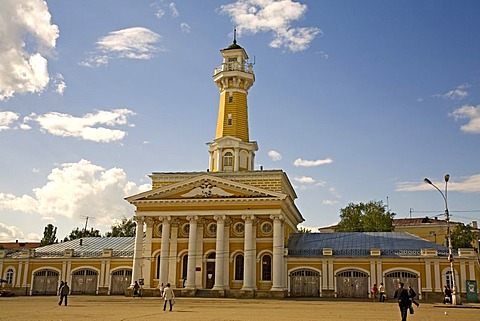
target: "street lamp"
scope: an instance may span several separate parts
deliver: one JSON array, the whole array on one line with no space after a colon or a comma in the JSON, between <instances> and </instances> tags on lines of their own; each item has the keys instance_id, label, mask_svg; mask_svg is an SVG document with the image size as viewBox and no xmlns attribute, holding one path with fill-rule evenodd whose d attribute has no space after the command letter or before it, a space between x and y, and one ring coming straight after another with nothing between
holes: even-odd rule
<instances>
[{"instance_id":1,"label":"street lamp","mask_svg":"<svg viewBox=\"0 0 480 321\"><path fill-rule=\"evenodd\" d=\"M455 277L453 261L453 250L452 246L450 229L449 222L449 214L447 198L448 194L447 195L447 191L448 182L450 177L448 173L444 176L445 184L445 194L427 178L424 178L424 182L433 186L442 196L445 202L445 218L447 225L447 232L448 248L449 252L448 259L450 263L451 274L452 282L452 305L457 305L461 304L460 300L460 296L457 294Z\"/></svg>"}]
</instances>

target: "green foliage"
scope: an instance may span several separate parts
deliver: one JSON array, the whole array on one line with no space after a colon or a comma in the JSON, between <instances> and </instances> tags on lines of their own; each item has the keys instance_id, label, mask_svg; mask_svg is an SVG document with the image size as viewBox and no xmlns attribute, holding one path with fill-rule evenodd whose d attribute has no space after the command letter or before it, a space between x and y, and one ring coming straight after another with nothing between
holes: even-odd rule
<instances>
[{"instance_id":1,"label":"green foliage","mask_svg":"<svg viewBox=\"0 0 480 321\"><path fill-rule=\"evenodd\" d=\"M40 246L50 245L51 244L58 243L58 241L56 237L57 227L55 227L51 224L48 224L44 229L43 237L40 243Z\"/></svg>"},{"instance_id":2,"label":"green foliage","mask_svg":"<svg viewBox=\"0 0 480 321\"><path fill-rule=\"evenodd\" d=\"M75 230L74 228L69 235L70 236L66 236L63 241L68 241L80 238L87 237L101 237L100 232L99 230L95 230L92 228L89 230L79 229L78 226Z\"/></svg>"},{"instance_id":3,"label":"green foliage","mask_svg":"<svg viewBox=\"0 0 480 321\"><path fill-rule=\"evenodd\" d=\"M340 210L340 214L341 222L335 227L335 232L389 232L393 231L393 218L396 214L387 210L386 206L381 202L369 201L371 202L355 204L351 203L346 207Z\"/></svg>"},{"instance_id":4,"label":"green foliage","mask_svg":"<svg viewBox=\"0 0 480 321\"><path fill-rule=\"evenodd\" d=\"M312 232L312 231L306 228L302 227L301 226L298 230L298 234L299 233L307 234Z\"/></svg>"},{"instance_id":5,"label":"green foliage","mask_svg":"<svg viewBox=\"0 0 480 321\"><path fill-rule=\"evenodd\" d=\"M135 236L136 226L136 224L133 220L133 218L128 219L124 217L121 222L111 226L111 232L108 232L104 235L107 237L128 237Z\"/></svg>"},{"instance_id":6,"label":"green foliage","mask_svg":"<svg viewBox=\"0 0 480 321\"><path fill-rule=\"evenodd\" d=\"M479 235L478 235L477 231L474 230L471 225L459 224L451 231L450 237L451 235L452 246L454 249L463 248L473 248L473 243Z\"/></svg>"}]
</instances>

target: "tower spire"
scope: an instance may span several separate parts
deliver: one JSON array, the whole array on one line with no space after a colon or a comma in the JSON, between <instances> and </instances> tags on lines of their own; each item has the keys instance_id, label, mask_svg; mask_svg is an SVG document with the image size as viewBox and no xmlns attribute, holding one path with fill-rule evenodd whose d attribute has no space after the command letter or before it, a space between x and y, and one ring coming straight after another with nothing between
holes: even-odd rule
<instances>
[{"instance_id":1,"label":"tower spire","mask_svg":"<svg viewBox=\"0 0 480 321\"><path fill-rule=\"evenodd\" d=\"M236 38L236 28L234 28L234 35L233 44L236 44L237 43Z\"/></svg>"}]
</instances>

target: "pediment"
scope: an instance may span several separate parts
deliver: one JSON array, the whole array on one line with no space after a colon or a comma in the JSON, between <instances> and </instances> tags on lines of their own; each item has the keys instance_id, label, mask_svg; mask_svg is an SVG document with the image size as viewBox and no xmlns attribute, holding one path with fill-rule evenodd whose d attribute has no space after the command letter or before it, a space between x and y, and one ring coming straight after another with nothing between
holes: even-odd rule
<instances>
[{"instance_id":1,"label":"pediment","mask_svg":"<svg viewBox=\"0 0 480 321\"><path fill-rule=\"evenodd\" d=\"M270 191L260 188L237 182L213 176L207 174L167 186L158 188L126 198L131 203L146 201L163 200L218 199L247 198L260 198L285 199L288 195Z\"/></svg>"}]
</instances>

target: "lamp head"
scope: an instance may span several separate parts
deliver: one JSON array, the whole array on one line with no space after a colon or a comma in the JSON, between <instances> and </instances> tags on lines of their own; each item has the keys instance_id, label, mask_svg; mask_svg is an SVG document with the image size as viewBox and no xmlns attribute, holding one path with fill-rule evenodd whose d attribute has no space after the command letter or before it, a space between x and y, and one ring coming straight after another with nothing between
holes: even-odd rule
<instances>
[{"instance_id":1,"label":"lamp head","mask_svg":"<svg viewBox=\"0 0 480 321\"><path fill-rule=\"evenodd\" d=\"M444 176L445 182L448 182L450 177L450 176L451 175L447 174Z\"/></svg>"},{"instance_id":2,"label":"lamp head","mask_svg":"<svg viewBox=\"0 0 480 321\"><path fill-rule=\"evenodd\" d=\"M424 178L424 182L428 184L433 185L431 181L427 178Z\"/></svg>"}]
</instances>

